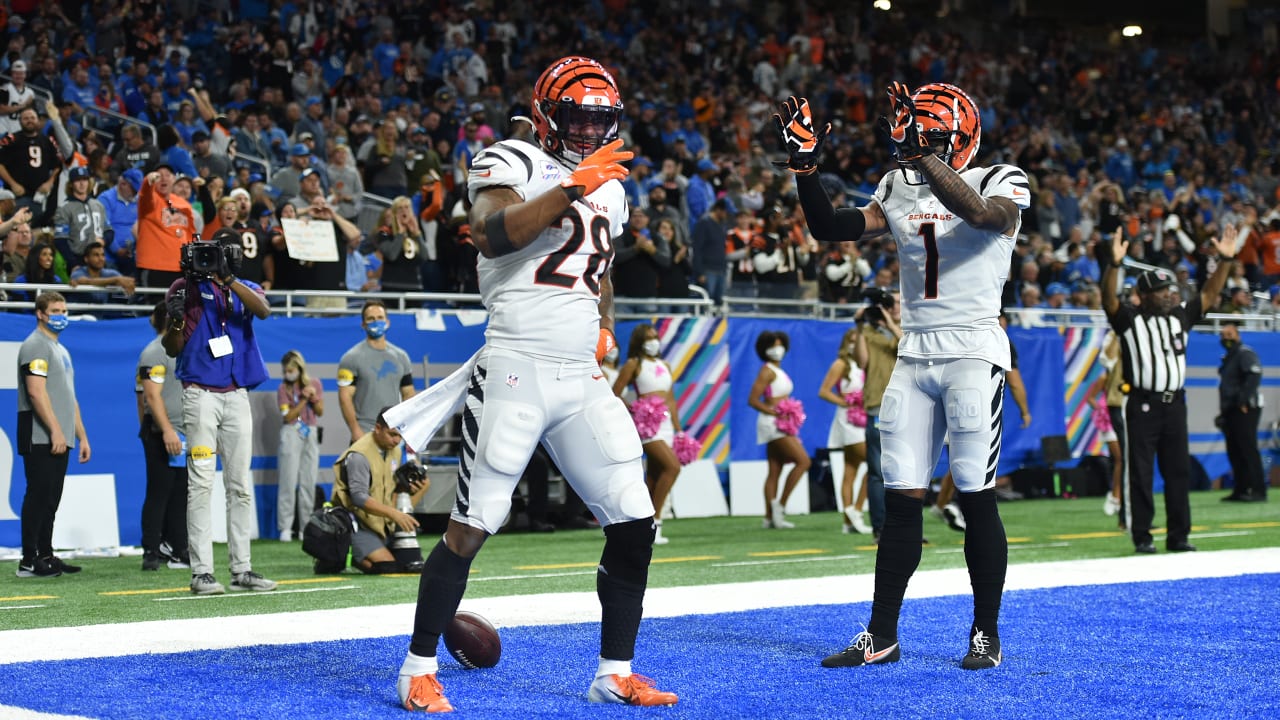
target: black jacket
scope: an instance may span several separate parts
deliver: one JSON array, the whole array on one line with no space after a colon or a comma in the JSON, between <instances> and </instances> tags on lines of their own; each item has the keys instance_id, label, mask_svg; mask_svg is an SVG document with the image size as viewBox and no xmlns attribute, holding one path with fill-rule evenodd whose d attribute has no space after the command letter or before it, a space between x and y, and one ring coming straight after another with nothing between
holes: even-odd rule
<instances>
[{"instance_id":1,"label":"black jacket","mask_svg":"<svg viewBox=\"0 0 1280 720\"><path fill-rule=\"evenodd\" d=\"M1262 367L1256 352L1247 345L1237 344L1226 351L1219 370L1220 378L1219 394L1220 398L1220 409L1237 408L1247 406L1253 408L1258 406L1260 381L1262 376Z\"/></svg>"}]
</instances>

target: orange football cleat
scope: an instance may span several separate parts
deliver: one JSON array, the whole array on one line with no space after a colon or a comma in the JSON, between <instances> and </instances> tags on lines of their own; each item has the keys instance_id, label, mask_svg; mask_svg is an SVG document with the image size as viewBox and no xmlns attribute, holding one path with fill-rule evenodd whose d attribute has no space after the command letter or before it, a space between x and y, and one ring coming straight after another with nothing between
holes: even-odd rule
<instances>
[{"instance_id":1,"label":"orange football cleat","mask_svg":"<svg viewBox=\"0 0 1280 720\"><path fill-rule=\"evenodd\" d=\"M403 688L401 691L403 706L411 712L441 713L453 711L453 707L443 693L442 686L434 673L414 676L401 676L402 685L407 677L407 693Z\"/></svg>"},{"instance_id":2,"label":"orange football cleat","mask_svg":"<svg viewBox=\"0 0 1280 720\"><path fill-rule=\"evenodd\" d=\"M634 673L624 678L616 674L597 677L590 687L588 699L592 702L625 704L640 706L669 706L678 703L678 696L674 693L657 690L652 679Z\"/></svg>"}]
</instances>

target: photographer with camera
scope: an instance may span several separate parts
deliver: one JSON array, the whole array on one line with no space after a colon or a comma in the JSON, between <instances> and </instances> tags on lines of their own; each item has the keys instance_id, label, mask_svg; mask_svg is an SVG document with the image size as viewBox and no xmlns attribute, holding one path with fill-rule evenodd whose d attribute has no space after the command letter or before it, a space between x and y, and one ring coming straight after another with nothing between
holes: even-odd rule
<instances>
[{"instance_id":1,"label":"photographer with camera","mask_svg":"<svg viewBox=\"0 0 1280 720\"><path fill-rule=\"evenodd\" d=\"M884 394L897 361L898 347L904 333L899 325L901 318L901 303L897 294L877 287L864 289L861 296L870 303L855 315L858 331L854 356L855 363L865 371L863 399L866 416L866 456L867 470L865 478L871 523L874 537L879 539L886 518L884 479L881 467L881 435L877 421Z\"/></svg>"},{"instance_id":2,"label":"photographer with camera","mask_svg":"<svg viewBox=\"0 0 1280 720\"><path fill-rule=\"evenodd\" d=\"M400 431L388 425L384 415L388 407L380 412L371 431L358 439L335 461L333 503L350 511L355 516L356 530L352 537L352 558L354 565L366 573L421 572L423 557L415 534L419 524L410 511L430 485L423 466L412 460L393 470L401 439Z\"/></svg>"},{"instance_id":3,"label":"photographer with camera","mask_svg":"<svg viewBox=\"0 0 1280 720\"><path fill-rule=\"evenodd\" d=\"M210 499L218 456L222 456L228 513L228 546L233 590L270 591L277 584L252 571L250 556L250 533L255 520L251 504L252 480L250 473L253 424L248 392L269 377L253 330L253 318L266 319L271 312L260 285L236 278L242 259L239 237L233 230L222 229L207 241L198 238L182 246L180 265L184 276L173 282L165 299L168 317L162 343L167 354L177 358L176 375L183 384L183 421L188 437L187 465L189 476L187 522L192 573L191 590L196 595L222 594L226 590L213 575L211 512Z\"/></svg>"}]
</instances>

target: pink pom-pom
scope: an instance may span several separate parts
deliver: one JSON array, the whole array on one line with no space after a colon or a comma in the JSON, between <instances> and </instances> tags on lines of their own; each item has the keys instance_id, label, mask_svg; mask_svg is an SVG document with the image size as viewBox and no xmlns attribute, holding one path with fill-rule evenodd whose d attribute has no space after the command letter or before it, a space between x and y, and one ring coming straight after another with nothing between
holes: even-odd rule
<instances>
[{"instance_id":1,"label":"pink pom-pom","mask_svg":"<svg viewBox=\"0 0 1280 720\"><path fill-rule=\"evenodd\" d=\"M1114 429L1110 416L1108 406L1105 397L1099 397L1095 403L1093 414L1093 420L1095 427L1099 433L1105 434L1113 431Z\"/></svg>"},{"instance_id":2,"label":"pink pom-pom","mask_svg":"<svg viewBox=\"0 0 1280 720\"><path fill-rule=\"evenodd\" d=\"M673 450L678 460L682 465L686 465L697 459L701 451L701 444L697 439L682 430L681 432L675 434L673 441Z\"/></svg>"},{"instance_id":3,"label":"pink pom-pom","mask_svg":"<svg viewBox=\"0 0 1280 720\"><path fill-rule=\"evenodd\" d=\"M844 397L847 403L846 413L847 421L855 427L866 427L866 412L863 406L863 395L862 390L856 390L849 393Z\"/></svg>"},{"instance_id":4,"label":"pink pom-pom","mask_svg":"<svg viewBox=\"0 0 1280 720\"><path fill-rule=\"evenodd\" d=\"M796 399L788 397L779 401L775 408L777 414L775 424L778 430L787 435L797 436L806 418L802 403Z\"/></svg>"},{"instance_id":5,"label":"pink pom-pom","mask_svg":"<svg viewBox=\"0 0 1280 720\"><path fill-rule=\"evenodd\" d=\"M631 405L631 412L639 435L642 440L649 440L656 435L668 413L666 403L663 397L659 395L649 395L638 399Z\"/></svg>"}]
</instances>

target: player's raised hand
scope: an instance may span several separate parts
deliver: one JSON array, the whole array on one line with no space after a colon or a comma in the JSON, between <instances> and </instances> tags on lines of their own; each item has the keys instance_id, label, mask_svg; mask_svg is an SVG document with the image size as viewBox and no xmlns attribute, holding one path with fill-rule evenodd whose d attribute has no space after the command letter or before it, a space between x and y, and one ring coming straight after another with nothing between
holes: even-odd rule
<instances>
[{"instance_id":1,"label":"player's raised hand","mask_svg":"<svg viewBox=\"0 0 1280 720\"><path fill-rule=\"evenodd\" d=\"M561 186L571 199L575 201L594 192L610 180L621 180L629 176L629 170L620 163L633 159L633 152L620 150L623 144L622 139L616 139L585 158L570 175L561 182Z\"/></svg>"},{"instance_id":2,"label":"player's raised hand","mask_svg":"<svg viewBox=\"0 0 1280 720\"><path fill-rule=\"evenodd\" d=\"M1124 239L1123 229L1123 225L1116 228L1112 238L1111 249L1111 260L1113 265L1120 266L1127 254L1129 242Z\"/></svg>"},{"instance_id":3,"label":"player's raised hand","mask_svg":"<svg viewBox=\"0 0 1280 720\"><path fill-rule=\"evenodd\" d=\"M931 148L921 139L915 117L915 107L908 87L902 82L893 82L885 90L889 97L893 116L892 120L881 115L878 122L882 130L889 138L898 161L908 162L917 160L927 154L932 154Z\"/></svg>"},{"instance_id":4,"label":"player's raised hand","mask_svg":"<svg viewBox=\"0 0 1280 720\"><path fill-rule=\"evenodd\" d=\"M810 109L807 99L792 96L781 105L780 113L773 116L774 123L783 145L788 154L788 160L784 162L775 161L775 166L784 167L798 174L809 174L815 171L823 143L831 128L829 122L818 131L815 131Z\"/></svg>"}]
</instances>

